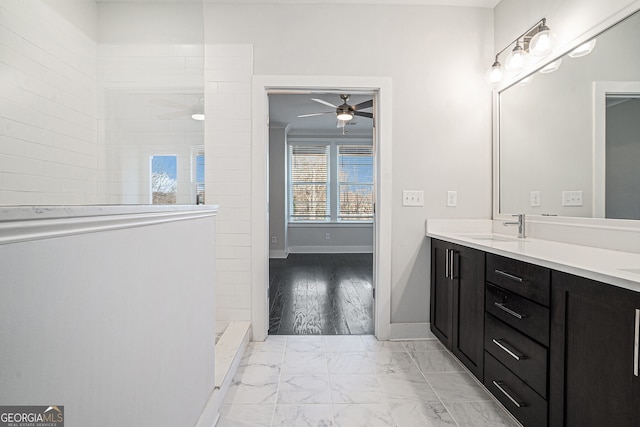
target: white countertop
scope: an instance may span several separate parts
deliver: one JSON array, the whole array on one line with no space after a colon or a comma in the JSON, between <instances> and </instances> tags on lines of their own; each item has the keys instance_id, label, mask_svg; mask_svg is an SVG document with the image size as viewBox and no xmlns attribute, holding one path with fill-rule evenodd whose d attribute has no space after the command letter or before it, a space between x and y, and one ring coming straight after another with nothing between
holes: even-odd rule
<instances>
[{"instance_id":1,"label":"white countertop","mask_svg":"<svg viewBox=\"0 0 640 427\"><path fill-rule=\"evenodd\" d=\"M640 292L640 254L591 247L532 238L519 239L515 236L492 233L490 222L483 220L461 221L457 227L454 221L441 222L437 221L427 221L426 236L447 241L491 253L508 257L606 283L638 292Z\"/></svg>"}]
</instances>

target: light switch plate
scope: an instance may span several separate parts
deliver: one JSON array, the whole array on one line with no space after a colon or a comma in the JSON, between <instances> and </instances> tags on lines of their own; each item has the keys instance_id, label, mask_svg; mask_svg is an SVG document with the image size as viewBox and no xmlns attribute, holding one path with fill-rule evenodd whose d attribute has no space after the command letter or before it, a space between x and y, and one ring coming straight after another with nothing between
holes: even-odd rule
<instances>
[{"instance_id":1,"label":"light switch plate","mask_svg":"<svg viewBox=\"0 0 640 427\"><path fill-rule=\"evenodd\" d=\"M562 206L583 206L583 191L562 191Z\"/></svg>"},{"instance_id":2,"label":"light switch plate","mask_svg":"<svg viewBox=\"0 0 640 427\"><path fill-rule=\"evenodd\" d=\"M403 198L402 206L424 206L424 192L419 190L403 190L402 194Z\"/></svg>"},{"instance_id":3,"label":"light switch plate","mask_svg":"<svg viewBox=\"0 0 640 427\"><path fill-rule=\"evenodd\" d=\"M539 207L541 204L541 196L540 191L531 191L530 194L530 206L533 207Z\"/></svg>"},{"instance_id":4,"label":"light switch plate","mask_svg":"<svg viewBox=\"0 0 640 427\"><path fill-rule=\"evenodd\" d=\"M457 191L448 191L447 194L447 207L456 207L457 205Z\"/></svg>"}]
</instances>

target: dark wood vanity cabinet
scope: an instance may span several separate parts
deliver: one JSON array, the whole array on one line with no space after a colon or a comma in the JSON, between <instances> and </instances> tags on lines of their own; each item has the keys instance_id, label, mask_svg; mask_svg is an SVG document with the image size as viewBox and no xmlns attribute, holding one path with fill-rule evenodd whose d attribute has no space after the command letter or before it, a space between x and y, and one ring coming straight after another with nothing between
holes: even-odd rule
<instances>
[{"instance_id":1,"label":"dark wood vanity cabinet","mask_svg":"<svg viewBox=\"0 0 640 427\"><path fill-rule=\"evenodd\" d=\"M547 268L492 254L486 254L486 271L485 330L484 346L485 350L485 387L526 427L542 427L547 425L548 415L548 371L551 271Z\"/></svg>"},{"instance_id":2,"label":"dark wood vanity cabinet","mask_svg":"<svg viewBox=\"0 0 640 427\"><path fill-rule=\"evenodd\" d=\"M568 274L554 271L552 276L550 358L550 405L549 421L551 427L596 426L640 426L640 379L638 371L638 347L640 315L640 293Z\"/></svg>"},{"instance_id":3,"label":"dark wood vanity cabinet","mask_svg":"<svg viewBox=\"0 0 640 427\"><path fill-rule=\"evenodd\" d=\"M640 293L514 259L438 240L432 238L431 281L431 330L484 384L487 389L526 427L600 427L640 427Z\"/></svg>"},{"instance_id":4,"label":"dark wood vanity cabinet","mask_svg":"<svg viewBox=\"0 0 640 427\"><path fill-rule=\"evenodd\" d=\"M431 255L431 299L430 314L431 330L447 348L453 352L478 379L483 380L484 291L485 252L432 238Z\"/></svg>"}]
</instances>

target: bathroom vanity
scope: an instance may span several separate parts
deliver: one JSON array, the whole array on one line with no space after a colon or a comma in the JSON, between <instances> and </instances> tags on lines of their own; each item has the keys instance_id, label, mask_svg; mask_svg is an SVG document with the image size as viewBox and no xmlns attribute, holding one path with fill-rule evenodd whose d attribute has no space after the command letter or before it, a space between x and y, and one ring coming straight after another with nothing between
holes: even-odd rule
<instances>
[{"instance_id":1,"label":"bathroom vanity","mask_svg":"<svg viewBox=\"0 0 640 427\"><path fill-rule=\"evenodd\" d=\"M431 240L431 330L512 414L525 426L640 426L639 328L640 324L640 255L530 238L523 239L491 233L443 231L431 228L426 231Z\"/></svg>"}]
</instances>

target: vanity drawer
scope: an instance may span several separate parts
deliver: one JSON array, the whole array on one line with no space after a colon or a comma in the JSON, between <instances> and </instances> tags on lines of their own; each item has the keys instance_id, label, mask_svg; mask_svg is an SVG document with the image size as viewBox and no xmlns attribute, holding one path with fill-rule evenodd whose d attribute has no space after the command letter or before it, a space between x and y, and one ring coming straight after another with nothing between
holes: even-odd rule
<instances>
[{"instance_id":1,"label":"vanity drawer","mask_svg":"<svg viewBox=\"0 0 640 427\"><path fill-rule=\"evenodd\" d=\"M508 258L493 254L486 254L486 280L489 282L509 290L517 294L537 302L547 307L550 307L550 270L547 268Z\"/></svg>"},{"instance_id":2,"label":"vanity drawer","mask_svg":"<svg viewBox=\"0 0 640 427\"><path fill-rule=\"evenodd\" d=\"M548 425L547 415L548 411L547 401L537 394L536 392L487 352L485 352L485 376L484 385L525 427L539 427Z\"/></svg>"},{"instance_id":3,"label":"vanity drawer","mask_svg":"<svg viewBox=\"0 0 640 427\"><path fill-rule=\"evenodd\" d=\"M507 325L490 314L485 313L485 339L484 348L505 366L543 397L547 399L547 367L548 353L547 349L516 330Z\"/></svg>"},{"instance_id":4,"label":"vanity drawer","mask_svg":"<svg viewBox=\"0 0 640 427\"><path fill-rule=\"evenodd\" d=\"M487 282L486 289L485 310L519 331L527 335L545 346L549 346L549 309L520 296L491 284Z\"/></svg>"}]
</instances>

